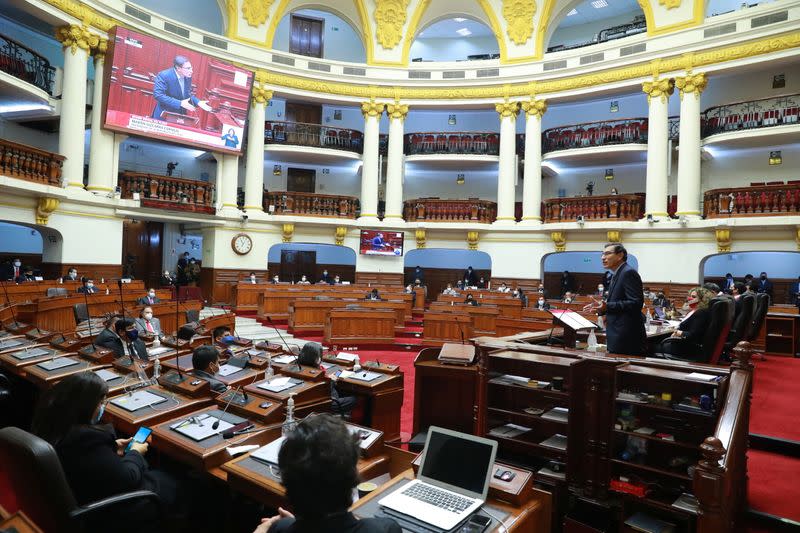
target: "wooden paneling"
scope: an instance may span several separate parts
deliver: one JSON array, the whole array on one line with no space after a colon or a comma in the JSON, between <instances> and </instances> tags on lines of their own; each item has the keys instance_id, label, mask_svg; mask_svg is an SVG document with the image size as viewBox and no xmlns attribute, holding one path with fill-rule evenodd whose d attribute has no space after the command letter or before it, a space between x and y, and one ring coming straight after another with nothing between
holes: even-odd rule
<instances>
[{"instance_id":1,"label":"wooden paneling","mask_svg":"<svg viewBox=\"0 0 800 533\"><path fill-rule=\"evenodd\" d=\"M372 284L386 286L403 286L403 274L396 273L356 272L355 275L355 282L358 284Z\"/></svg>"},{"instance_id":2,"label":"wooden paneling","mask_svg":"<svg viewBox=\"0 0 800 533\"><path fill-rule=\"evenodd\" d=\"M145 281L146 286L151 287L159 286L162 265L163 231L163 222L124 220L123 225L123 274L134 279L141 279Z\"/></svg>"},{"instance_id":3,"label":"wooden paneling","mask_svg":"<svg viewBox=\"0 0 800 533\"><path fill-rule=\"evenodd\" d=\"M602 284L604 277L604 273L583 273L571 272L572 282L572 292L583 295L596 292L598 284ZM560 298L561 294L560 291L562 271L556 272L544 272L544 278L545 295L547 299L555 298Z\"/></svg>"},{"instance_id":4,"label":"wooden paneling","mask_svg":"<svg viewBox=\"0 0 800 533\"><path fill-rule=\"evenodd\" d=\"M355 265L349 265L327 264L317 263L313 268L311 272L306 272L307 279L312 283L316 283L321 277L323 270L327 270L331 279L336 275L340 276L341 281L355 282L356 276ZM271 275L281 272L281 263L270 262L267 267ZM280 280L283 281L293 281L291 280ZM299 277L294 281L299 281Z\"/></svg>"},{"instance_id":5,"label":"wooden paneling","mask_svg":"<svg viewBox=\"0 0 800 533\"><path fill-rule=\"evenodd\" d=\"M42 273L45 279L55 279L66 275L70 267L76 268L79 277L86 276L90 277L97 281L104 279L108 280L121 278L122 272L122 265L102 264L58 263L42 263L41 266Z\"/></svg>"},{"instance_id":6,"label":"wooden paneling","mask_svg":"<svg viewBox=\"0 0 800 533\"><path fill-rule=\"evenodd\" d=\"M448 283L455 285L463 276L465 268L453 269L431 268L424 268L423 273L425 278L424 283L427 287L427 300L435 300L437 295L446 288ZM413 283L414 279L413 275L415 270L416 265L404 268L404 274L405 284ZM483 277L488 282L491 278L491 270L486 269L482 270L474 269L476 281Z\"/></svg>"},{"instance_id":7,"label":"wooden paneling","mask_svg":"<svg viewBox=\"0 0 800 533\"><path fill-rule=\"evenodd\" d=\"M202 267L200 275L200 285L203 295L204 300L210 304L224 303L228 304L232 302L231 287L242 279L249 277L251 270L233 269L219 269ZM259 281L264 281L268 279L268 272L264 270L255 270L257 277Z\"/></svg>"},{"instance_id":8,"label":"wooden paneling","mask_svg":"<svg viewBox=\"0 0 800 533\"><path fill-rule=\"evenodd\" d=\"M503 283L504 283L513 290L515 288L521 287L526 294L536 291L540 282L539 278L528 279L504 277L499 277L491 279L491 287L496 290Z\"/></svg>"}]
</instances>

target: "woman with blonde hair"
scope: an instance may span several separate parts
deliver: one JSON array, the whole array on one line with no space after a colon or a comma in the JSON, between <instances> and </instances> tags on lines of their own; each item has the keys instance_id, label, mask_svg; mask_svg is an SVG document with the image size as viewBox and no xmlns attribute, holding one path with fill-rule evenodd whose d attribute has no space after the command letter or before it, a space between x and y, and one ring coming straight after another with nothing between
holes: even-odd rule
<instances>
[{"instance_id":1,"label":"woman with blonde hair","mask_svg":"<svg viewBox=\"0 0 800 533\"><path fill-rule=\"evenodd\" d=\"M677 329L670 337L660 344L657 352L669 355L679 359L689 360L702 362L702 342L710 322L709 303L715 295L703 287L694 287L688 291L686 303L689 311L681 321Z\"/></svg>"}]
</instances>

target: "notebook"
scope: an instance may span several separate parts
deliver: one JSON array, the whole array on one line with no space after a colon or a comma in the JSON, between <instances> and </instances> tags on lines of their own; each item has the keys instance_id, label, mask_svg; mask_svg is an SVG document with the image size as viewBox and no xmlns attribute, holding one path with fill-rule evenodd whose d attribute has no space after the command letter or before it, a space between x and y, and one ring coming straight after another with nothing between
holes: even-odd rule
<instances>
[{"instance_id":1,"label":"notebook","mask_svg":"<svg viewBox=\"0 0 800 533\"><path fill-rule=\"evenodd\" d=\"M146 390L138 390L130 394L126 394L110 400L110 403L131 412L134 412L142 408L153 406L166 401L166 398L152 393Z\"/></svg>"},{"instance_id":2,"label":"notebook","mask_svg":"<svg viewBox=\"0 0 800 533\"><path fill-rule=\"evenodd\" d=\"M444 530L451 530L480 508L486 499L497 449L495 441L437 427L430 426L417 479L395 490L377 503L388 512L395 512Z\"/></svg>"},{"instance_id":3,"label":"notebook","mask_svg":"<svg viewBox=\"0 0 800 533\"><path fill-rule=\"evenodd\" d=\"M250 457L259 461L274 465L278 465L278 454L285 439L285 437L280 437L275 440L261 447L257 450L251 453Z\"/></svg>"},{"instance_id":4,"label":"notebook","mask_svg":"<svg viewBox=\"0 0 800 533\"><path fill-rule=\"evenodd\" d=\"M17 359L22 360L49 355L53 353L52 351L40 348L35 348L28 350L24 350L12 353L12 356Z\"/></svg>"},{"instance_id":5,"label":"notebook","mask_svg":"<svg viewBox=\"0 0 800 533\"><path fill-rule=\"evenodd\" d=\"M220 434L234 426L231 423L209 414L204 414L198 416L183 420L171 425L170 428L196 441L200 441L212 436ZM216 422L219 422L216 428L213 427Z\"/></svg>"},{"instance_id":6,"label":"notebook","mask_svg":"<svg viewBox=\"0 0 800 533\"><path fill-rule=\"evenodd\" d=\"M61 357L63 358L58 358L48 361L37 364L37 366L42 368L48 371L53 371L62 368L79 364L79 360L68 358Z\"/></svg>"},{"instance_id":7,"label":"notebook","mask_svg":"<svg viewBox=\"0 0 800 533\"><path fill-rule=\"evenodd\" d=\"M277 377L259 384L256 386L261 389L276 393L289 389L303 382L301 381L286 377Z\"/></svg>"}]
</instances>

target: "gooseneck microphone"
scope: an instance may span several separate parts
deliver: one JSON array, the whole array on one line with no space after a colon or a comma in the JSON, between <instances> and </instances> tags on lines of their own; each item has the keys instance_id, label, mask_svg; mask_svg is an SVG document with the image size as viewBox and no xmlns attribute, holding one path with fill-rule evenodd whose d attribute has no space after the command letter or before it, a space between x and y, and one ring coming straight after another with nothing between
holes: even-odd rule
<instances>
[{"instance_id":1,"label":"gooseneck microphone","mask_svg":"<svg viewBox=\"0 0 800 533\"><path fill-rule=\"evenodd\" d=\"M9 307L12 315L13 325L14 328L18 328L19 324L17 321L14 309L14 304L10 300L7 290L6 284L2 283L6 300Z\"/></svg>"},{"instance_id":2,"label":"gooseneck microphone","mask_svg":"<svg viewBox=\"0 0 800 533\"><path fill-rule=\"evenodd\" d=\"M125 319L126 315L123 292L122 287L122 280L118 278L117 283L120 296L120 301L122 313L122 318ZM134 361L134 357L139 357L135 354L133 342L128 339L127 333L126 332L124 342L126 342L128 346L128 349L132 364Z\"/></svg>"},{"instance_id":3,"label":"gooseneck microphone","mask_svg":"<svg viewBox=\"0 0 800 533\"><path fill-rule=\"evenodd\" d=\"M234 390L227 402L222 414L222 417L224 417L233 399L237 397L240 386ZM216 419L212 426L212 430L217 430L220 424L221 417Z\"/></svg>"},{"instance_id":4,"label":"gooseneck microphone","mask_svg":"<svg viewBox=\"0 0 800 533\"><path fill-rule=\"evenodd\" d=\"M90 309L88 299L88 293L84 290L84 295L85 305L87 313L88 323L88 329L91 342L91 353L95 353L97 350L94 340L92 329L92 324L91 320L92 320L91 314L89 310Z\"/></svg>"},{"instance_id":5,"label":"gooseneck microphone","mask_svg":"<svg viewBox=\"0 0 800 533\"><path fill-rule=\"evenodd\" d=\"M281 330L276 327L273 322L270 316L268 315L267 314L267 319L271 326L275 329L286 348L287 354L292 355L292 351L289 344L288 343L282 335Z\"/></svg>"}]
</instances>

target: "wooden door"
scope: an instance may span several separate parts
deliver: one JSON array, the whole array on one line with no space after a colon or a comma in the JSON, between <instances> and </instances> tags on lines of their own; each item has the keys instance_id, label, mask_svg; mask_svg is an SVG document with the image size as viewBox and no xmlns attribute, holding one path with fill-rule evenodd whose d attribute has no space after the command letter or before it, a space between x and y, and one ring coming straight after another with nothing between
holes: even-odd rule
<instances>
[{"instance_id":1,"label":"wooden door","mask_svg":"<svg viewBox=\"0 0 800 533\"><path fill-rule=\"evenodd\" d=\"M285 105L285 116L287 122L292 122L312 124L316 124L321 125L322 110L321 105L300 104L298 103L287 102Z\"/></svg>"},{"instance_id":2,"label":"wooden door","mask_svg":"<svg viewBox=\"0 0 800 533\"><path fill-rule=\"evenodd\" d=\"M316 251L281 250L280 281L299 281L303 275L306 275L308 280L312 282L318 281L315 276L316 256Z\"/></svg>"},{"instance_id":3,"label":"wooden door","mask_svg":"<svg viewBox=\"0 0 800 533\"><path fill-rule=\"evenodd\" d=\"M316 171L312 169L303 169L293 168L289 167L287 171L287 191L292 192L315 193L315 179Z\"/></svg>"},{"instance_id":4,"label":"wooden door","mask_svg":"<svg viewBox=\"0 0 800 533\"><path fill-rule=\"evenodd\" d=\"M162 269L163 227L162 222L124 220L123 229L122 264L123 277L131 277L135 279L144 281L146 287L158 287Z\"/></svg>"},{"instance_id":5,"label":"wooden door","mask_svg":"<svg viewBox=\"0 0 800 533\"><path fill-rule=\"evenodd\" d=\"M290 46L290 52L301 55L320 58L323 58L323 40L324 20L310 17L303 16L291 15Z\"/></svg>"}]
</instances>

